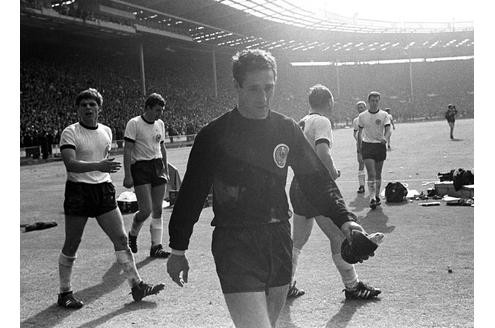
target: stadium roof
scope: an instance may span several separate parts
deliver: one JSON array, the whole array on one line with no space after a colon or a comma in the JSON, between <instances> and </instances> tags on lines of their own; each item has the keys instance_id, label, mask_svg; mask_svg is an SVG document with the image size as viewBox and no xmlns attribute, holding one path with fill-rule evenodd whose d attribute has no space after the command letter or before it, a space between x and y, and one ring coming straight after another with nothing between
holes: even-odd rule
<instances>
[{"instance_id":1,"label":"stadium roof","mask_svg":"<svg viewBox=\"0 0 495 328\"><path fill-rule=\"evenodd\" d=\"M259 47L271 50L276 49L293 52L319 52L325 55L337 56L343 54L371 55L382 52L414 52L414 48L428 49L434 52L444 53L446 49L457 54L461 48L465 50L462 54L473 53L472 47L474 43L472 22L440 23L426 22L404 23L369 20L353 20L337 14L327 13L322 17L287 0L183 0L179 1L135 0L127 0L127 2L180 18L180 24L177 20L170 22L176 26L194 24L186 29L195 41L221 47L239 48L244 47ZM110 0L114 2L124 3L120 0Z\"/></svg>"},{"instance_id":2,"label":"stadium roof","mask_svg":"<svg viewBox=\"0 0 495 328\"><path fill-rule=\"evenodd\" d=\"M474 35L472 22L446 23L403 23L368 20L355 20L339 15L325 12L324 15L318 15L287 0L99 0L94 3L124 12L132 14L133 19L132 25L139 31L144 31L150 26L168 32L172 38L184 40L211 49L263 48L273 51L281 50L293 56L304 56L316 60L323 58L386 58L410 56L460 56L473 54ZM51 0L53 7L74 3L78 0Z\"/></svg>"}]
</instances>

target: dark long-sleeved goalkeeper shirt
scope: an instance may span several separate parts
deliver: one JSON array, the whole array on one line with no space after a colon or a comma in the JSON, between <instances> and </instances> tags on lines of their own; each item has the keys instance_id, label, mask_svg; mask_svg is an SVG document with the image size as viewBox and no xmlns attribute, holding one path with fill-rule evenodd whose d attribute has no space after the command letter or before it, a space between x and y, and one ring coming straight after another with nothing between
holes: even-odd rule
<instances>
[{"instance_id":1,"label":"dark long-sleeved goalkeeper shirt","mask_svg":"<svg viewBox=\"0 0 495 328\"><path fill-rule=\"evenodd\" d=\"M301 188L313 206L323 215L329 217L339 227L346 221L352 220L352 214L348 211L339 189L304 136L300 128L295 121L281 114L271 111L266 119L259 120L244 118L236 108L204 126L197 135L189 157L186 172L169 223L170 247L177 250L187 250L194 224L198 221L205 199L213 185L213 207L214 217L211 226L221 226L236 227L267 224L274 219L281 221L290 219L287 196L285 190L288 166L292 168Z\"/></svg>"}]
</instances>

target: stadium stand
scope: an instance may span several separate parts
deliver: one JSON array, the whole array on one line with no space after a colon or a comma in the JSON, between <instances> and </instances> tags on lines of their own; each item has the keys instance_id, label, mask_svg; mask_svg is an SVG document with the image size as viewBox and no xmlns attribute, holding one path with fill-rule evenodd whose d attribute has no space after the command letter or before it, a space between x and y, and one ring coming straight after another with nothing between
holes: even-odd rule
<instances>
[{"instance_id":1,"label":"stadium stand","mask_svg":"<svg viewBox=\"0 0 495 328\"><path fill-rule=\"evenodd\" d=\"M87 87L95 87L102 93L104 100L101 122L110 125L120 146L127 119L141 113L143 95L137 40L143 45L144 51L146 93L159 92L168 99L163 119L169 136L193 135L205 124L231 108L235 102L230 70L230 57L238 48L246 45L263 47L272 51L279 59L279 72L280 80L272 108L297 120L307 112L306 91L314 83L323 83L333 91L336 103L332 121L336 127L349 125L355 115L354 102L364 99L370 90L378 90L382 95L382 106L392 108L392 113L398 121L425 119L442 119L446 104L454 102L459 110L459 117L473 117L473 59L413 63L411 76L409 63L369 65L363 61L373 57L373 48L358 49L358 40L366 40L372 46L381 42L383 47L378 59L405 58L392 41L402 38L394 34L361 33L351 36L344 33L339 38L347 36L352 42L334 44L333 60L340 61L346 58L356 61L355 65L315 67L293 67L291 63L309 58L320 59L327 56L323 44L301 48L293 43L271 42L261 39L258 45L233 33L214 33L218 39L207 40L205 32L197 32L215 28L209 25L192 27L195 23L172 15L168 17L156 10L131 9L107 0L89 1L89 5L81 7L79 1L22 0L21 5L21 24L20 147L26 147L26 156L50 156L51 144L58 144L61 129L76 120L72 102L74 94ZM404 40L411 40L404 49L409 49L409 55L424 58L452 53L459 55L472 55L471 31L438 34L408 33ZM145 25L153 29L189 36L196 41L196 45L153 35L126 35L120 30L110 34L102 22L106 21L132 27ZM211 47L201 47L204 42L215 45L217 91L214 85ZM81 20L61 23L59 16L48 20L39 20L52 12L65 17L74 17ZM87 20L98 21L100 30L96 30ZM117 7L103 10L99 6L111 6L112 2ZM434 46L437 38L442 46Z\"/></svg>"}]
</instances>

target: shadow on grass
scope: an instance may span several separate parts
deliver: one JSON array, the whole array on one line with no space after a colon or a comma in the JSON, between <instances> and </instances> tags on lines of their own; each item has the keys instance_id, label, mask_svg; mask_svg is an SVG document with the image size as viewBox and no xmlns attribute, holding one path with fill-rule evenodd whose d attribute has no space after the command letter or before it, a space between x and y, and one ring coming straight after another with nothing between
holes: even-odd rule
<instances>
[{"instance_id":1,"label":"shadow on grass","mask_svg":"<svg viewBox=\"0 0 495 328\"><path fill-rule=\"evenodd\" d=\"M368 233L379 232L385 233L389 233L394 232L395 226L389 226L387 223L389 219L383 212L382 207L378 207L374 210L370 209L365 217L358 217L358 221Z\"/></svg>"},{"instance_id":2,"label":"shadow on grass","mask_svg":"<svg viewBox=\"0 0 495 328\"><path fill-rule=\"evenodd\" d=\"M450 140L452 141L463 141L463 139L454 138L452 139Z\"/></svg>"},{"instance_id":3,"label":"shadow on grass","mask_svg":"<svg viewBox=\"0 0 495 328\"><path fill-rule=\"evenodd\" d=\"M76 328L93 328L98 327L113 318L120 315L128 312L135 311L143 309L147 309L156 308L157 304L155 302L143 301L138 302L140 303L135 302L127 303L121 308L111 313L109 313L101 317L88 322L81 325ZM135 324L133 321L129 324Z\"/></svg>"},{"instance_id":4,"label":"shadow on grass","mask_svg":"<svg viewBox=\"0 0 495 328\"><path fill-rule=\"evenodd\" d=\"M327 323L325 327L328 328L345 328L348 324L354 314L359 308L370 304L371 303L375 303L380 301L380 299L373 299L369 300L345 300L342 307L339 310Z\"/></svg>"},{"instance_id":5,"label":"shadow on grass","mask_svg":"<svg viewBox=\"0 0 495 328\"><path fill-rule=\"evenodd\" d=\"M83 301L85 305L90 304L104 295L109 293L119 287L123 283L127 281L121 271L120 265L115 261L112 266L103 275L101 283L95 285L74 293L75 296ZM60 307L56 304L55 304L21 322L21 327L35 327L46 328L55 326L67 317L71 315L75 311ZM119 315L125 312L132 311L145 307L150 307L144 302L135 303L133 302L116 311ZM149 257L144 260L136 264L138 270L155 259ZM102 324L101 319L105 318L108 319L118 314L108 314L96 320L98 324ZM56 301L56 293L52 296ZM92 325L90 326L83 326L86 327L97 327ZM127 282L125 287L128 288Z\"/></svg>"},{"instance_id":6,"label":"shadow on grass","mask_svg":"<svg viewBox=\"0 0 495 328\"><path fill-rule=\"evenodd\" d=\"M351 211L355 212L359 212L369 206L368 198L363 195L365 194L357 194L356 198L352 201L348 203L348 207L349 206Z\"/></svg>"},{"instance_id":7,"label":"shadow on grass","mask_svg":"<svg viewBox=\"0 0 495 328\"><path fill-rule=\"evenodd\" d=\"M286 303L281 312L279 318L277 322L277 327L286 328L299 328L299 326L295 325L292 320L291 316L291 312L290 309L292 305L295 300L295 298L289 298L291 299L287 299Z\"/></svg>"}]
</instances>

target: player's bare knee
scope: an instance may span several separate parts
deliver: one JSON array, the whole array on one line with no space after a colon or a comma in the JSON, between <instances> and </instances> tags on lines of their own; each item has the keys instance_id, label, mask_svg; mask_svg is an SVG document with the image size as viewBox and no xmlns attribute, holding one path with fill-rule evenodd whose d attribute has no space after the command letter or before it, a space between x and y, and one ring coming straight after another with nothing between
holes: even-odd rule
<instances>
[{"instance_id":1,"label":"player's bare knee","mask_svg":"<svg viewBox=\"0 0 495 328\"><path fill-rule=\"evenodd\" d=\"M148 208L142 208L144 209L139 209L139 213L135 215L135 220L139 222L144 222L150 215L152 211Z\"/></svg>"}]
</instances>

